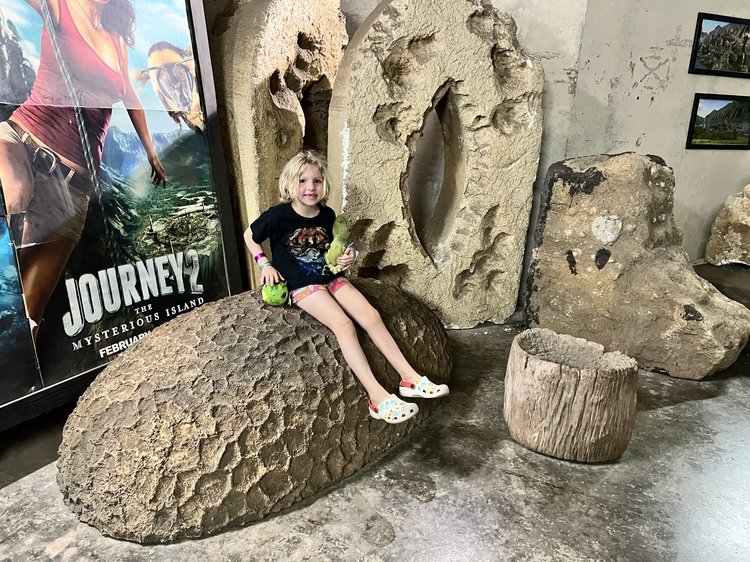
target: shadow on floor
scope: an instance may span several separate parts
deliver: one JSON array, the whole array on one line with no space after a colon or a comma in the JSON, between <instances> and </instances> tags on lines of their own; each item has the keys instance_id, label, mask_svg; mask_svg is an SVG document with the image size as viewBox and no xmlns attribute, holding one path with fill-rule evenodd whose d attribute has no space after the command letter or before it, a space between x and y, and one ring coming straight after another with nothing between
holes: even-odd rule
<instances>
[{"instance_id":1,"label":"shadow on floor","mask_svg":"<svg viewBox=\"0 0 750 562\"><path fill-rule=\"evenodd\" d=\"M55 409L37 418L32 419L0 433L0 489L58 459L57 451L62 438L62 430L67 418L74 408L75 403L69 403Z\"/></svg>"}]
</instances>

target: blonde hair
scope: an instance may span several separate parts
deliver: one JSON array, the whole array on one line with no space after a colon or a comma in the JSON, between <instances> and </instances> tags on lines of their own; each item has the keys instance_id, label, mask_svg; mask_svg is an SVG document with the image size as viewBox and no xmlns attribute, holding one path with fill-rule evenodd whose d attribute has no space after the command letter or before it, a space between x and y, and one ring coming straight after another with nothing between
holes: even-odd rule
<instances>
[{"instance_id":1,"label":"blonde hair","mask_svg":"<svg viewBox=\"0 0 750 562\"><path fill-rule=\"evenodd\" d=\"M279 177L279 192L281 201L287 203L296 200L296 189L301 175L305 167L309 165L316 166L320 171L323 181L323 196L321 200L322 205L326 203L328 192L327 165L324 157L315 151L309 150L303 150L291 158L284 166Z\"/></svg>"}]
</instances>

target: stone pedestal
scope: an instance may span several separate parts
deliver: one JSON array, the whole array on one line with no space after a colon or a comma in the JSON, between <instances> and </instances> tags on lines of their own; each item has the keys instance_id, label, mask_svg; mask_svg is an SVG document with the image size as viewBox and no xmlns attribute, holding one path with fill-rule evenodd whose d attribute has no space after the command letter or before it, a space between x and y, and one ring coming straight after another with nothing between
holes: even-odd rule
<instances>
[{"instance_id":1,"label":"stone pedestal","mask_svg":"<svg viewBox=\"0 0 750 562\"><path fill-rule=\"evenodd\" d=\"M531 329L520 334L514 339L509 357L505 382L504 415L512 437L527 448L543 454L567 460L586 462L600 462L615 459L625 451L630 440L636 415L637 365L634 360L618 352L605 353L602 345L543 329Z\"/></svg>"}]
</instances>

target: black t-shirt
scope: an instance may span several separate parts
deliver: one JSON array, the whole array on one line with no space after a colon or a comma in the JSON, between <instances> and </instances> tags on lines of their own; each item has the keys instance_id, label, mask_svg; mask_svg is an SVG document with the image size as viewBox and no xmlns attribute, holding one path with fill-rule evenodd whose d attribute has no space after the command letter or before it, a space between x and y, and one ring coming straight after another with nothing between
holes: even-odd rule
<instances>
[{"instance_id":1,"label":"black t-shirt","mask_svg":"<svg viewBox=\"0 0 750 562\"><path fill-rule=\"evenodd\" d=\"M332 229L335 218L334 210L320 204L320 212L315 217L306 218L298 214L289 203L282 203L267 210L250 225L253 240L259 244L269 238L274 266L286 280L289 291L312 284L326 284L344 273L331 274L326 264L324 255L333 238Z\"/></svg>"}]
</instances>

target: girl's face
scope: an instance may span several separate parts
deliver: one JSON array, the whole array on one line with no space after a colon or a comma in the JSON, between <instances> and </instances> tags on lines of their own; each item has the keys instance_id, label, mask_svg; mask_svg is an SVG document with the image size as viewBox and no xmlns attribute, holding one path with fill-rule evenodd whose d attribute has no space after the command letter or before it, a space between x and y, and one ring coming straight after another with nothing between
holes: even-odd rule
<instances>
[{"instance_id":1,"label":"girl's face","mask_svg":"<svg viewBox=\"0 0 750 562\"><path fill-rule=\"evenodd\" d=\"M298 180L295 192L295 200L304 207L316 207L324 197L323 177L318 167L310 164L308 164L302 171Z\"/></svg>"}]
</instances>

